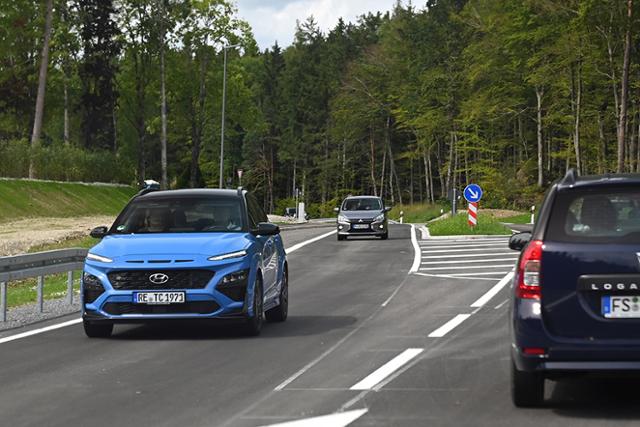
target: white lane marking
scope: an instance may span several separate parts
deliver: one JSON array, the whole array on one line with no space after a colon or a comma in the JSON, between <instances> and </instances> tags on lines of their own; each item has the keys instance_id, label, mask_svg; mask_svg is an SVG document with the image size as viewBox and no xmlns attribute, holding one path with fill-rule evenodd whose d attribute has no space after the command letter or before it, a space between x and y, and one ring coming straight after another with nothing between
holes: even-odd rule
<instances>
[{"instance_id":1,"label":"white lane marking","mask_svg":"<svg viewBox=\"0 0 640 427\"><path fill-rule=\"evenodd\" d=\"M429 239L431 236L429 231L427 227L423 225L419 228L421 232L421 234L422 240Z\"/></svg>"},{"instance_id":2,"label":"white lane marking","mask_svg":"<svg viewBox=\"0 0 640 427\"><path fill-rule=\"evenodd\" d=\"M414 248L414 261L412 266L409 272L409 274L417 272L420 265L421 257L420 248L417 241L415 226L412 223L411 228L411 238L412 244Z\"/></svg>"},{"instance_id":3,"label":"white lane marking","mask_svg":"<svg viewBox=\"0 0 640 427\"><path fill-rule=\"evenodd\" d=\"M68 321L62 323L56 324L41 328L32 330L22 333L2 338L0 338L0 344L39 334L77 324L82 322L81 318Z\"/></svg>"},{"instance_id":4,"label":"white lane marking","mask_svg":"<svg viewBox=\"0 0 640 427\"><path fill-rule=\"evenodd\" d=\"M294 245L289 248L285 249L286 254L289 254L305 246L315 242L331 235L337 233L337 230L333 230L333 231L326 233L311 239Z\"/></svg>"},{"instance_id":5,"label":"white lane marking","mask_svg":"<svg viewBox=\"0 0 640 427\"><path fill-rule=\"evenodd\" d=\"M422 249L446 249L467 248L478 248L483 247L481 248L491 249L495 247L502 247L507 248L507 242L503 243L499 243L477 244L471 244L449 245L421 245Z\"/></svg>"},{"instance_id":6,"label":"white lane marking","mask_svg":"<svg viewBox=\"0 0 640 427\"><path fill-rule=\"evenodd\" d=\"M505 300L501 303L497 305L494 309L497 310L499 309L507 303L508 303L509 300L507 299Z\"/></svg>"},{"instance_id":7,"label":"white lane marking","mask_svg":"<svg viewBox=\"0 0 640 427\"><path fill-rule=\"evenodd\" d=\"M420 271L447 270L451 270L472 269L477 269L498 268L513 267L512 263L505 265L498 265L482 266L478 266L450 267L438 267L420 268Z\"/></svg>"},{"instance_id":8,"label":"white lane marking","mask_svg":"<svg viewBox=\"0 0 640 427\"><path fill-rule=\"evenodd\" d=\"M463 261L465 260L443 261L436 261L422 262L421 265L431 265L454 264L459 264L464 263L462 264L477 263L491 262L504 261L516 261L519 257L514 257L510 258L496 258L476 260L469 260Z\"/></svg>"},{"instance_id":9,"label":"white lane marking","mask_svg":"<svg viewBox=\"0 0 640 427\"><path fill-rule=\"evenodd\" d=\"M471 307L481 307L494 297L498 293L499 293L506 284L510 282L515 272L511 271L501 279L498 283L482 296L477 300L471 304Z\"/></svg>"},{"instance_id":10,"label":"white lane marking","mask_svg":"<svg viewBox=\"0 0 640 427\"><path fill-rule=\"evenodd\" d=\"M503 241L507 242L509 239L508 235L503 237L487 238L474 238L470 239L450 238L445 238L435 237L428 241L423 243L427 244L428 243L440 244L451 243L462 243L485 242L490 242Z\"/></svg>"},{"instance_id":11,"label":"white lane marking","mask_svg":"<svg viewBox=\"0 0 640 427\"><path fill-rule=\"evenodd\" d=\"M439 328L430 333L427 337L437 338L442 337L458 326L471 316L471 314L459 314Z\"/></svg>"},{"instance_id":12,"label":"white lane marking","mask_svg":"<svg viewBox=\"0 0 640 427\"><path fill-rule=\"evenodd\" d=\"M496 275L501 276L493 280L501 280L508 271L498 271L496 272L486 272L464 273L455 273L454 276L467 278L476 276L481 275L489 276L492 275Z\"/></svg>"},{"instance_id":13,"label":"white lane marking","mask_svg":"<svg viewBox=\"0 0 640 427\"><path fill-rule=\"evenodd\" d=\"M397 370L424 351L422 348L411 348L406 350L385 364L356 384L349 389L352 390L371 390L379 383L392 374Z\"/></svg>"},{"instance_id":14,"label":"white lane marking","mask_svg":"<svg viewBox=\"0 0 640 427\"><path fill-rule=\"evenodd\" d=\"M413 274L428 277L446 278L459 279L464 279L468 281L469 277L463 277L467 275L461 274L450 275L446 274L436 274L422 273L418 272ZM501 278L489 278L475 277L474 280L488 280L497 281ZM492 274L494 273L474 273L473 276L484 274L485 275Z\"/></svg>"},{"instance_id":15,"label":"white lane marking","mask_svg":"<svg viewBox=\"0 0 640 427\"><path fill-rule=\"evenodd\" d=\"M478 249L463 249L441 250L421 250L422 254L437 253L451 253L470 252L476 252L481 251L486 252L490 249L486 248L480 248Z\"/></svg>"},{"instance_id":16,"label":"white lane marking","mask_svg":"<svg viewBox=\"0 0 640 427\"><path fill-rule=\"evenodd\" d=\"M482 254L469 254L447 255L425 256L421 259L441 259L460 258L479 257L496 256L509 255L513 255L513 250L508 252L493 252ZM515 254L516 258L520 255Z\"/></svg>"},{"instance_id":17,"label":"white lane marking","mask_svg":"<svg viewBox=\"0 0 640 427\"><path fill-rule=\"evenodd\" d=\"M368 409L359 409L345 412L322 416L286 422L264 426L262 427L345 427L354 422L368 412Z\"/></svg>"}]
</instances>

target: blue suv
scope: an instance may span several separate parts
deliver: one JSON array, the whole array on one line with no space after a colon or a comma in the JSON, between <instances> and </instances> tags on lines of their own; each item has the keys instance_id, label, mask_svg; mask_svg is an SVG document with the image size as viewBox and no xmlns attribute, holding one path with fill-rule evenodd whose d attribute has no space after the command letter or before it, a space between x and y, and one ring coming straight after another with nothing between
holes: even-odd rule
<instances>
[{"instance_id":1,"label":"blue suv","mask_svg":"<svg viewBox=\"0 0 640 427\"><path fill-rule=\"evenodd\" d=\"M545 197L533 232L513 235L509 244L512 249L521 251L514 278L511 311L511 378L512 398L515 406L535 406L543 403L545 378L557 379L574 373L640 371L640 175L611 175L578 177L574 171L569 171L565 178L551 186Z\"/></svg>"},{"instance_id":2,"label":"blue suv","mask_svg":"<svg viewBox=\"0 0 640 427\"><path fill-rule=\"evenodd\" d=\"M111 228L99 227L91 232L92 237L102 238L101 242L88 251L82 280L83 320L86 335L90 337L109 337L115 323L142 323L164 319L241 319L250 335L260 334L264 316L268 321L285 321L288 313L288 271L286 255L278 226L270 223L254 196L243 189L233 190L198 189L146 192L134 197L117 218Z\"/></svg>"}]
</instances>

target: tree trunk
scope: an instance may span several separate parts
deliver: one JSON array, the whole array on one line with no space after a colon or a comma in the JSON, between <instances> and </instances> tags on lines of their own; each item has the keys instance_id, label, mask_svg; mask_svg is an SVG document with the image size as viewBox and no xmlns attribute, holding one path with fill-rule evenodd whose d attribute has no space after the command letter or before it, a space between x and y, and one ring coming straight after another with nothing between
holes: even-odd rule
<instances>
[{"instance_id":1,"label":"tree trunk","mask_svg":"<svg viewBox=\"0 0 640 427\"><path fill-rule=\"evenodd\" d=\"M68 80L65 75L64 82L64 113L63 118L64 122L63 135L65 145L70 145L70 134L69 111L68 87Z\"/></svg>"},{"instance_id":2,"label":"tree trunk","mask_svg":"<svg viewBox=\"0 0 640 427\"><path fill-rule=\"evenodd\" d=\"M49 58L49 51L52 29L53 0L47 0L43 46L41 56L41 60L38 83L38 87L35 110L33 130L31 140L31 146L35 147L39 144L41 135L43 119L45 96L47 74ZM35 165L31 156L29 170L29 178L35 178Z\"/></svg>"},{"instance_id":3,"label":"tree trunk","mask_svg":"<svg viewBox=\"0 0 640 427\"><path fill-rule=\"evenodd\" d=\"M373 134L373 130L370 124L370 132L369 136L370 144L370 166L371 180L373 188L374 196L377 196L377 188L375 174L375 151Z\"/></svg>"},{"instance_id":4,"label":"tree trunk","mask_svg":"<svg viewBox=\"0 0 640 427\"><path fill-rule=\"evenodd\" d=\"M537 112L537 154L538 176L537 183L538 187L542 187L544 185L543 162L543 154L542 111L542 100L544 93L544 89L536 86Z\"/></svg>"},{"instance_id":5,"label":"tree trunk","mask_svg":"<svg viewBox=\"0 0 640 427\"><path fill-rule=\"evenodd\" d=\"M413 205L414 203L414 180L413 161L413 157L410 157L410 183L409 187L410 197L410 204Z\"/></svg>"},{"instance_id":6,"label":"tree trunk","mask_svg":"<svg viewBox=\"0 0 640 427\"><path fill-rule=\"evenodd\" d=\"M625 147L627 120L627 100L629 88L629 78L630 58L632 37L631 36L631 23L633 4L633 0L627 0L627 20L623 63L622 78L620 92L620 112L618 120L617 143L618 141L617 172L620 173L624 172Z\"/></svg>"},{"instance_id":7,"label":"tree trunk","mask_svg":"<svg viewBox=\"0 0 640 427\"><path fill-rule=\"evenodd\" d=\"M578 173L582 174L583 172L580 149L580 122L581 104L582 88L581 71L582 65L579 61L577 73L577 81L575 84L575 90L574 92L573 75L573 70L572 73L572 97L574 97L574 133L573 137L574 143L574 148L576 159L576 165Z\"/></svg>"},{"instance_id":8,"label":"tree trunk","mask_svg":"<svg viewBox=\"0 0 640 427\"><path fill-rule=\"evenodd\" d=\"M200 71L199 92L198 101L198 108L196 113L192 119L196 128L192 144L191 171L191 181L190 179L191 188L196 188L199 184L199 160L201 151L202 139L204 124L205 111L206 89L206 79L207 57L201 58ZM224 188L224 181L221 186Z\"/></svg>"},{"instance_id":9,"label":"tree trunk","mask_svg":"<svg viewBox=\"0 0 640 427\"><path fill-rule=\"evenodd\" d=\"M165 40L164 17L164 4L163 0L159 0L160 6L160 58L161 102L161 184L161 189L168 189L167 162L167 113L166 90L165 56Z\"/></svg>"},{"instance_id":10,"label":"tree trunk","mask_svg":"<svg viewBox=\"0 0 640 427\"><path fill-rule=\"evenodd\" d=\"M452 188L452 174L454 165L455 143L454 137L455 129L453 129L450 136L449 154L449 158L447 170L446 181L446 186L444 192L445 195L448 195Z\"/></svg>"},{"instance_id":11,"label":"tree trunk","mask_svg":"<svg viewBox=\"0 0 640 427\"><path fill-rule=\"evenodd\" d=\"M429 177L430 173L430 169L428 163L428 156L427 151L423 152L423 160L425 172L425 184L426 200L429 201L431 200L430 188L430 181Z\"/></svg>"}]
</instances>

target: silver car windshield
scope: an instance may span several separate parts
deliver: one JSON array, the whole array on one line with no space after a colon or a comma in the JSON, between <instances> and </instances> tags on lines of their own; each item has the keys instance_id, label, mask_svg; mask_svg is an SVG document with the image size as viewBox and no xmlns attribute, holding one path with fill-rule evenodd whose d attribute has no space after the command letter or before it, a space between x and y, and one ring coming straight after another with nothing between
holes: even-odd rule
<instances>
[{"instance_id":1,"label":"silver car windshield","mask_svg":"<svg viewBox=\"0 0 640 427\"><path fill-rule=\"evenodd\" d=\"M346 199L342 206L342 211L363 211L378 210L382 210L382 205L380 199L372 198L354 198L350 199Z\"/></svg>"}]
</instances>

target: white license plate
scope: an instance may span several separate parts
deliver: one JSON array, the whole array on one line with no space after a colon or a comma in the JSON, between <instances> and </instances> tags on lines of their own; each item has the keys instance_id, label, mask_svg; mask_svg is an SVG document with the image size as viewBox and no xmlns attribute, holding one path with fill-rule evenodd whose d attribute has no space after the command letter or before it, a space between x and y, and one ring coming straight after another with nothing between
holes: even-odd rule
<instances>
[{"instance_id":1,"label":"white license plate","mask_svg":"<svg viewBox=\"0 0 640 427\"><path fill-rule=\"evenodd\" d=\"M640 296L604 296L602 299L602 313L605 318L640 318Z\"/></svg>"},{"instance_id":2,"label":"white license plate","mask_svg":"<svg viewBox=\"0 0 640 427\"><path fill-rule=\"evenodd\" d=\"M354 224L353 227L355 229L368 229L369 227L369 225L367 224Z\"/></svg>"},{"instance_id":3,"label":"white license plate","mask_svg":"<svg viewBox=\"0 0 640 427\"><path fill-rule=\"evenodd\" d=\"M133 296L134 303L141 304L160 305L177 304L186 302L186 296L185 292L136 292Z\"/></svg>"}]
</instances>

